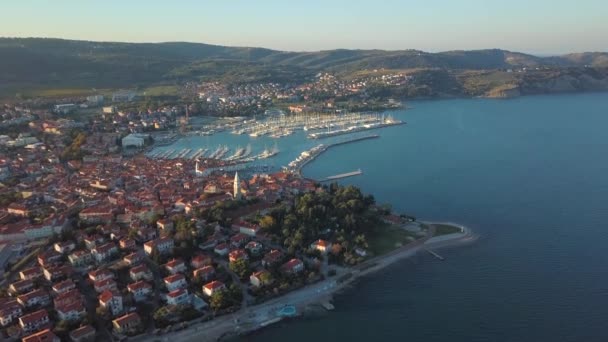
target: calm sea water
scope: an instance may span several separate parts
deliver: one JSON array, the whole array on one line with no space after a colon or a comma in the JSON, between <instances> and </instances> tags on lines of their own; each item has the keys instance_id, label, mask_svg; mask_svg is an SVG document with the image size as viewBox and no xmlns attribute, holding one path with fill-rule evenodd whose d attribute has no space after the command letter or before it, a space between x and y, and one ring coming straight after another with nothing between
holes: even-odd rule
<instances>
[{"instance_id":1,"label":"calm sea water","mask_svg":"<svg viewBox=\"0 0 608 342\"><path fill-rule=\"evenodd\" d=\"M278 325L244 338L251 341L489 341L607 341L606 323L608 317L608 94L578 95L526 97L510 100L464 99L410 103L412 110L395 112L394 115L407 121L407 125L379 130L381 138L331 149L303 170L307 176L317 178L361 168L363 176L346 179L342 183L354 184L375 195L378 202L390 202L395 210L415 215L420 219L455 221L470 227L482 237L473 245L440 250L446 260L441 262L422 254L394 265L361 281L352 289L335 298L336 310L319 319L304 319ZM299 134L279 140L280 155L273 163L283 166L305 148L315 144ZM208 145L237 140L245 145L251 138L226 134L203 139ZM251 140L257 149L272 144L272 139Z\"/></svg>"}]
</instances>

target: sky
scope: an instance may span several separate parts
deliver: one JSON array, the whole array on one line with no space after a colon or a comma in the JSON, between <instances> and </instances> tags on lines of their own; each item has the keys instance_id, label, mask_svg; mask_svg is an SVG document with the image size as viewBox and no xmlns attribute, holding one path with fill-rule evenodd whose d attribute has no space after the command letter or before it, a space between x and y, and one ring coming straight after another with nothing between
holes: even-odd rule
<instances>
[{"instance_id":1,"label":"sky","mask_svg":"<svg viewBox=\"0 0 608 342\"><path fill-rule=\"evenodd\" d=\"M1 0L0 37L45 37L105 41L143 42L184 41L234 46L251 46L293 51L317 51L337 48L442 51L460 49L498 48L540 54L551 54L588 51L608 51L608 0L400 0L349 0L303 0L298 1L252 0L145 0Z\"/></svg>"}]
</instances>

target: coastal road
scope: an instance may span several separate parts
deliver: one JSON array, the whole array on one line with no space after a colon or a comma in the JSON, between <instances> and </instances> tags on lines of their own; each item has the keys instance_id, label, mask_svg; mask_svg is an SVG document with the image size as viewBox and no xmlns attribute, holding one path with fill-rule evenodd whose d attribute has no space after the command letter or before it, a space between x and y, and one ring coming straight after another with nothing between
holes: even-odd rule
<instances>
[{"instance_id":1,"label":"coastal road","mask_svg":"<svg viewBox=\"0 0 608 342\"><path fill-rule=\"evenodd\" d=\"M255 327L261 323L276 317L276 310L286 305L304 306L313 303L317 303L337 291L343 288L359 277L376 271L396 261L414 254L424 247L424 243L434 235L435 227L430 225L426 236L388 253L371 259L349 270L353 276L339 284L334 280L347 273L341 273L334 277L292 292L264 303L239 310L235 313L217 318L211 321L192 325L188 329L163 335L157 338L147 335L141 335L129 341L145 341L150 340L195 342L200 341L215 341L224 334L238 332L240 326Z\"/></svg>"},{"instance_id":2,"label":"coastal road","mask_svg":"<svg viewBox=\"0 0 608 342\"><path fill-rule=\"evenodd\" d=\"M161 341L183 341L187 342L204 341L215 341L221 336L227 332L238 332L238 325L256 326L265 321L276 317L275 311L285 305L293 305L300 306L319 301L319 298L326 296L333 292L337 287L335 280L327 280L292 292L280 297L233 314L217 318L212 321L193 326L189 329L161 336ZM238 324L235 322L238 318Z\"/></svg>"}]
</instances>

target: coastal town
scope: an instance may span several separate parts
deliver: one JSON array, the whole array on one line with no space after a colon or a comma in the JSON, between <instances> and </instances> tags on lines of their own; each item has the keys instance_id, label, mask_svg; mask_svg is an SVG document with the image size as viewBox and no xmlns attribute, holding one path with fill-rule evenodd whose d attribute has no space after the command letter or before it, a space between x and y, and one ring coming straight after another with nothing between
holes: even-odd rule
<instances>
[{"instance_id":1,"label":"coastal town","mask_svg":"<svg viewBox=\"0 0 608 342\"><path fill-rule=\"evenodd\" d=\"M270 158L279 152L265 152L252 159L243 147L231 156L226 149L216 150L160 151L156 149L197 132L229 130L234 134L271 134L276 130L309 130L309 140L402 124L397 120L374 114L346 113L331 106L308 111L315 105L289 105L289 115L273 109L258 119L215 119L196 130L192 128L194 105L178 105L137 110L146 100L129 91L119 91L106 100L101 94L70 102L27 102L2 106L0 173L0 243L1 293L0 324L6 340L45 341L141 340L148 336L168 336L182 330L191 338L216 339L225 335L245 333L302 313L307 304L315 303L331 310L330 294L353 279L353 272L363 274L379 266L379 259L407 247L408 252L419 248L435 235L463 233L462 227L425 225L406 215L398 216L353 186L324 185L302 176L301 167L332 146L379 137L375 135L349 137L306 151L282 170L275 168L261 172L247 163L255 159ZM239 111L242 105L265 108L264 93L276 98L301 96L300 90L320 87L285 89L272 84L231 88L215 84L200 84L198 96L214 108L208 114L226 113L224 103ZM328 86L319 88L340 97L365 83L344 85L326 73L317 80ZM401 75L379 79L385 82L408 82L408 78ZM360 169L343 177L361 174Z\"/></svg>"}]
</instances>

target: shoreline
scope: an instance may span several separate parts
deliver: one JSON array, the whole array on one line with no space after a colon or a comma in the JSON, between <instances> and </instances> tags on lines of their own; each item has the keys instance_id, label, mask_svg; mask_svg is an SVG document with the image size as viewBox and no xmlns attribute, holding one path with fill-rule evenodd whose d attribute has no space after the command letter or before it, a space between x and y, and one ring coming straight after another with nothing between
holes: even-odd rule
<instances>
[{"instance_id":1,"label":"shoreline","mask_svg":"<svg viewBox=\"0 0 608 342\"><path fill-rule=\"evenodd\" d=\"M218 341L228 338L247 335L258 331L282 320L287 317L276 316L276 309L288 305L293 305L298 309L296 318L310 306L332 301L334 295L352 288L352 284L356 281L381 270L399 261L410 257L429 248L440 248L471 243L476 241L478 236L465 226L449 222L420 222L431 225L428 235L385 254L371 258L344 273L310 285L257 305L241 309L235 313L222 316L208 322L190 322L191 326L184 330L156 337L152 335L144 334L128 340L135 341L144 341L157 338L163 341L177 340L182 341ZM461 228L462 232L439 236L433 236L434 231L433 224L447 224Z\"/></svg>"}]
</instances>

